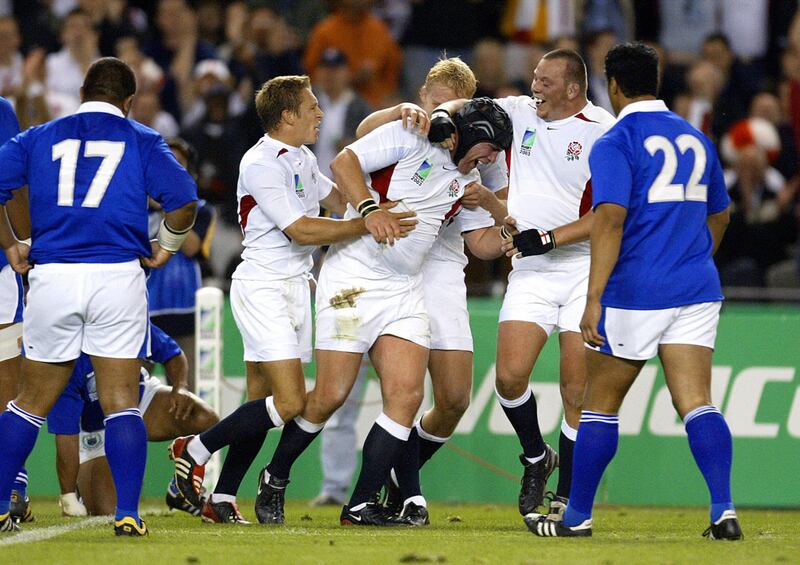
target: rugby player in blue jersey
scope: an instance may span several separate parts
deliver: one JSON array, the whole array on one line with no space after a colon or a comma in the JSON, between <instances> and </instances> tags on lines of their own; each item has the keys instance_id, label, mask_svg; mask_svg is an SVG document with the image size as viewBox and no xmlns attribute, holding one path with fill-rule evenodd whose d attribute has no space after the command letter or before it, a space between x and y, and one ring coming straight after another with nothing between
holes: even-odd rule
<instances>
[{"instance_id":1,"label":"rugby player in blue jersey","mask_svg":"<svg viewBox=\"0 0 800 565\"><path fill-rule=\"evenodd\" d=\"M0 417L0 530L9 530L8 507L13 480L32 449L45 417L67 383L80 353L90 354L96 375L99 399L105 414L106 453L118 496L114 527L116 535L143 536L148 530L137 514L146 457L147 433L138 406L140 358L150 352L144 267L161 267L179 249L194 220L197 196L195 183L177 161L158 132L127 119L137 87L133 70L117 58L102 58L89 67L81 91L82 104L76 114L55 120L16 135L0 149L0 204L4 206L18 187L28 184L33 244L28 257L19 249L3 209L0 213L0 242L13 269L20 274L29 273L29 290L23 326L23 389ZM153 246L147 237L147 196L160 203L166 214Z\"/></svg>"},{"instance_id":2,"label":"rugby player in blue jersey","mask_svg":"<svg viewBox=\"0 0 800 565\"><path fill-rule=\"evenodd\" d=\"M732 442L728 426L719 410L711 404L711 362L723 296L713 257L727 226L729 201L718 157L711 141L657 99L658 59L654 50L641 44L623 44L610 49L605 61L608 91L619 120L595 145L590 157L595 217L591 233L591 263L587 301L580 328L587 346L588 383L575 449L570 499L561 523L534 512L525 516L526 525L537 536L591 536L593 501L602 475L616 452L618 440L618 414L622 401L646 361L659 355L676 410L684 421L690 448L710 491L710 525L703 534L712 539L738 540L743 537L730 493Z\"/></svg>"}]
</instances>

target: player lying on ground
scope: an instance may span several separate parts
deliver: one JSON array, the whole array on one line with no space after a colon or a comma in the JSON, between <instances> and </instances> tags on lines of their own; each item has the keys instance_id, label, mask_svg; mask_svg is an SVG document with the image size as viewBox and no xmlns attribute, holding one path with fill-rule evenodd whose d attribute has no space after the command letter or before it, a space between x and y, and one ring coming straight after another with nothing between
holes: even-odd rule
<instances>
[{"instance_id":1,"label":"player lying on ground","mask_svg":"<svg viewBox=\"0 0 800 565\"><path fill-rule=\"evenodd\" d=\"M48 430L56 436L57 471L61 490L60 502L64 516L113 514L116 503L116 493L105 452L104 416L97 397L95 377L89 356L83 354L76 363L68 385L48 416ZM187 359L175 341L151 323L152 353L147 361L163 364L171 387L162 384L142 367L139 385L139 409L142 414L149 441L165 441L183 435L200 433L217 423L218 417L205 402L187 390ZM190 503L175 490L174 483L170 482L166 498L168 506L198 515L201 508ZM85 507L79 502L78 492Z\"/></svg>"}]
</instances>

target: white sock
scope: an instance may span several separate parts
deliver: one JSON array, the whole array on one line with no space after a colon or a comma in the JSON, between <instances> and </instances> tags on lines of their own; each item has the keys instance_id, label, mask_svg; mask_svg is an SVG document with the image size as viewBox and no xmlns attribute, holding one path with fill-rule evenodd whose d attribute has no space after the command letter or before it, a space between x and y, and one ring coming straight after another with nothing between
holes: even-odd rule
<instances>
[{"instance_id":1,"label":"white sock","mask_svg":"<svg viewBox=\"0 0 800 565\"><path fill-rule=\"evenodd\" d=\"M211 454L197 435L187 444L187 450L189 454L195 461L199 465L205 465L211 457Z\"/></svg>"}]
</instances>

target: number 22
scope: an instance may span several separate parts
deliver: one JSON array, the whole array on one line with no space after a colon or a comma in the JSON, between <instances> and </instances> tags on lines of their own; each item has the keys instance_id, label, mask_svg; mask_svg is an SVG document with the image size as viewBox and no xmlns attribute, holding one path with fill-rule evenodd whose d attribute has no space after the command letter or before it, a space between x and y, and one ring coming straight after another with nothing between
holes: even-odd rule
<instances>
[{"instance_id":1,"label":"number 22","mask_svg":"<svg viewBox=\"0 0 800 565\"><path fill-rule=\"evenodd\" d=\"M84 157L104 157L91 183L82 203L82 207L97 208L100 204L115 172L123 156L125 148L125 142L99 141L85 141ZM60 160L58 191L58 198L57 205L62 206L73 206L75 185L75 177L81 141L77 139L66 139L52 146L52 161Z\"/></svg>"},{"instance_id":2,"label":"number 22","mask_svg":"<svg viewBox=\"0 0 800 565\"><path fill-rule=\"evenodd\" d=\"M654 157L659 150L665 155L661 170L652 184L648 191L648 203L682 201L707 201L707 185L700 184L700 180L705 170L707 159L706 150L702 142L696 137L690 134L682 134L675 139L675 146L668 138L658 135L648 137L644 142L645 149ZM694 162L691 174L686 185L672 183L679 165L675 149L676 145L682 155L691 150L694 155Z\"/></svg>"}]
</instances>

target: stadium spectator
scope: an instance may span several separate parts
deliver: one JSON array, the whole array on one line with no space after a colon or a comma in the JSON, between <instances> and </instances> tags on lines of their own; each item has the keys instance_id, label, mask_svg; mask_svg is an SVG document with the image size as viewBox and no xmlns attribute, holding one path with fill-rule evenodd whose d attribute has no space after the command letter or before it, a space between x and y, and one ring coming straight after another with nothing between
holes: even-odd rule
<instances>
[{"instance_id":1,"label":"stadium spectator","mask_svg":"<svg viewBox=\"0 0 800 565\"><path fill-rule=\"evenodd\" d=\"M318 141L311 148L316 156L321 172L327 176L331 177L330 164L336 155L347 145L356 139L356 129L360 123L372 110L368 103L351 88L352 77L346 56L335 48L328 48L323 53L318 66L314 89L319 101L320 107L327 117L321 122Z\"/></svg>"},{"instance_id":2,"label":"stadium spectator","mask_svg":"<svg viewBox=\"0 0 800 565\"><path fill-rule=\"evenodd\" d=\"M600 29L589 35L586 41L586 59L588 78L588 99L598 106L609 112L613 111L608 97L606 81L604 71L604 62L606 54L618 41L611 29Z\"/></svg>"},{"instance_id":3,"label":"stadium spectator","mask_svg":"<svg viewBox=\"0 0 800 565\"><path fill-rule=\"evenodd\" d=\"M782 111L779 98L771 92L762 91L753 98L750 107L750 116L763 119L771 123L777 130L779 137L780 149L772 164L786 179L792 179L798 172L798 152L793 129L784 115Z\"/></svg>"},{"instance_id":4,"label":"stadium spectator","mask_svg":"<svg viewBox=\"0 0 800 565\"><path fill-rule=\"evenodd\" d=\"M311 361L311 313L309 280L312 263L311 255L315 246L355 238L366 231L362 219L340 220L319 217L320 205L341 215L344 210L344 200L332 182L319 171L315 158L305 145L316 141L322 114L306 76L276 77L264 84L255 97L266 135L242 157L237 191L240 224L245 235L243 260L233 275L231 302L236 322L243 339L249 401L214 427L198 436L177 439L171 446L171 455L176 464L177 489L193 504L199 504L199 494L195 482L198 464L203 466L212 453L226 446L230 446L219 480L210 498L203 506L203 520L217 523L245 523L236 504L236 494L243 478L264 442L268 431L275 427L305 425L302 419L297 423L293 420L304 408L306 397L302 364ZM266 484L262 473L259 479L259 497L263 491L283 493L287 482ZM257 502L256 511L259 521L265 521ZM282 515L270 521L283 521Z\"/></svg>"},{"instance_id":5,"label":"stadium spectator","mask_svg":"<svg viewBox=\"0 0 800 565\"><path fill-rule=\"evenodd\" d=\"M704 38L718 31L718 18L717 10L719 2L715 0L694 0L687 2L679 2L672 0L658 0L658 7L661 26L658 40L668 54L670 62L674 64L688 65L694 62L700 55Z\"/></svg>"},{"instance_id":6,"label":"stadium spectator","mask_svg":"<svg viewBox=\"0 0 800 565\"><path fill-rule=\"evenodd\" d=\"M193 101L192 72L199 61L216 58L215 47L198 38L198 25L196 12L183 0L159 0L155 18L158 37L147 44L143 51L161 67L167 76L166 84L161 92L162 107L180 121L184 108L190 107Z\"/></svg>"},{"instance_id":7,"label":"stadium spectator","mask_svg":"<svg viewBox=\"0 0 800 565\"><path fill-rule=\"evenodd\" d=\"M116 493L105 451L104 414L97 398L97 386L90 357L84 353L77 360L67 386L47 417L48 432L55 435L57 471L61 492L59 503L64 515L103 515L113 514L116 503ZM150 324L152 354L146 359L151 362L163 364L170 386L163 385L144 368L141 369L139 383L139 406L147 431L148 442L171 440L178 436L202 432L217 423L219 418L207 404L188 390L188 359L178 344L157 327ZM168 489L166 501L169 507L198 515L201 508L192 506L172 489ZM83 501L82 505L77 496L78 491Z\"/></svg>"},{"instance_id":8,"label":"stadium spectator","mask_svg":"<svg viewBox=\"0 0 800 565\"><path fill-rule=\"evenodd\" d=\"M705 135L715 141L713 125L716 118L718 101L724 85L724 76L718 68L708 61L700 60L692 65L687 74L687 85L689 89L685 103L687 115L685 119Z\"/></svg>"},{"instance_id":9,"label":"stadium spectator","mask_svg":"<svg viewBox=\"0 0 800 565\"><path fill-rule=\"evenodd\" d=\"M58 117L73 113L80 104L80 89L84 76L90 65L100 57L97 32L93 28L88 14L79 8L70 12L63 20L60 35L62 49L56 53L48 54L45 61L46 71L46 85L48 101L51 116Z\"/></svg>"},{"instance_id":10,"label":"stadium spectator","mask_svg":"<svg viewBox=\"0 0 800 565\"><path fill-rule=\"evenodd\" d=\"M30 210L34 238L29 259L17 251L4 209L0 217L0 242L13 269L21 274L30 271L30 263L36 263L36 270L30 274L23 336L26 354L22 364L23 388L0 417L0 530L8 530L7 510L13 479L33 448L41 424L66 385L76 359L84 352L92 356L100 400L106 417L107 453L118 495L114 527L116 535L143 536L148 530L137 514L146 457L146 432L138 408L139 352L148 350L145 276L141 266L156 268L164 265L181 244L194 219L196 186L183 168L179 166L159 135L125 118L133 103L136 87L133 71L119 59L104 58L91 65L81 88L83 102L78 113L20 134L0 148L0 202L4 205L21 185L28 184L31 201L38 204ZM149 195L161 203L166 213L156 243L147 238L147 216L142 204Z\"/></svg>"},{"instance_id":11,"label":"stadium spectator","mask_svg":"<svg viewBox=\"0 0 800 565\"><path fill-rule=\"evenodd\" d=\"M23 78L23 67L24 59L22 54L19 50L21 43L18 24L14 18L9 16L1 16L0 21L0 95L6 98L13 97L22 84Z\"/></svg>"},{"instance_id":12,"label":"stadium spectator","mask_svg":"<svg viewBox=\"0 0 800 565\"><path fill-rule=\"evenodd\" d=\"M179 126L173 117L168 113L161 109L160 100L157 93L152 90L143 90L137 97L134 107L131 113L131 118L155 130L165 138L169 138L176 137L179 132Z\"/></svg>"},{"instance_id":13,"label":"stadium spectator","mask_svg":"<svg viewBox=\"0 0 800 565\"><path fill-rule=\"evenodd\" d=\"M239 172L238 163L247 148L241 134L242 120L229 114L231 89L217 84L206 91L203 102L205 109L202 119L192 127L183 131L182 135L197 151L199 157L197 171L197 179L200 196L218 207L221 218L226 222L233 225L237 224L235 193Z\"/></svg>"},{"instance_id":14,"label":"stadium spectator","mask_svg":"<svg viewBox=\"0 0 800 565\"><path fill-rule=\"evenodd\" d=\"M473 49L471 68L474 72L477 82L476 97L495 97L497 90L508 82L505 64L505 45L495 38L485 38L476 43Z\"/></svg>"},{"instance_id":15,"label":"stadium spectator","mask_svg":"<svg viewBox=\"0 0 800 565\"><path fill-rule=\"evenodd\" d=\"M669 112L663 101L657 99L658 61L655 51L641 44L622 44L609 51L605 65L611 100L619 120L596 144L589 157L593 183L592 205L596 211L592 231L591 265L586 306L579 326L589 349L586 353L588 382L574 455L573 479L568 506L560 521L533 512L524 517L527 526L534 535L564 537L591 536L594 499L602 476L618 448L620 405L647 360L659 355L674 406L685 425L689 447L710 491L710 525L703 534L711 539L739 540L743 537L730 493L732 450L731 433L720 411L711 404L711 361L723 296L712 256L726 230L729 201L712 143L684 120ZM658 184L668 158L655 157L654 153L663 153L686 163L671 171L673 184ZM694 174L699 170L704 184L700 191Z\"/></svg>"},{"instance_id":16,"label":"stadium spectator","mask_svg":"<svg viewBox=\"0 0 800 565\"><path fill-rule=\"evenodd\" d=\"M356 91L374 107L382 107L386 99L398 89L402 60L402 54L398 45L394 40L385 24L369 12L373 0L341 0L333 13L318 23L309 36L303 60L304 66L314 79L323 52L330 47L336 48L346 55L353 77L353 85Z\"/></svg>"},{"instance_id":17,"label":"stadium spectator","mask_svg":"<svg viewBox=\"0 0 800 565\"><path fill-rule=\"evenodd\" d=\"M635 31L634 26L634 3L623 0L582 0L582 10L580 30L583 35L589 35L608 30L614 35L617 41L628 41L633 39ZM587 55L587 59L592 58Z\"/></svg>"}]
</instances>

